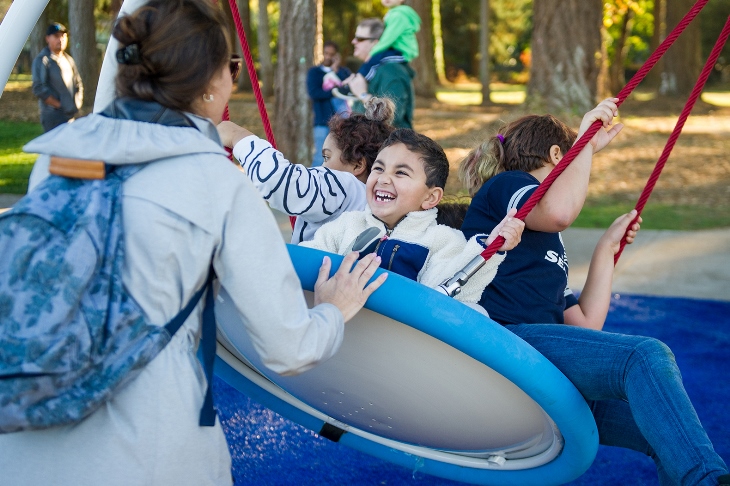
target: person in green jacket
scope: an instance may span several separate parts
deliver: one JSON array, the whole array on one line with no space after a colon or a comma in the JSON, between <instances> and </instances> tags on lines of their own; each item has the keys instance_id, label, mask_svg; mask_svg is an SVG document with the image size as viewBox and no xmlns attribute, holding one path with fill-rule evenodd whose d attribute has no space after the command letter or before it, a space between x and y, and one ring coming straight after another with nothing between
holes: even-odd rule
<instances>
[{"instance_id":1,"label":"person in green jacket","mask_svg":"<svg viewBox=\"0 0 730 486\"><path fill-rule=\"evenodd\" d=\"M418 57L419 51L416 35L420 28L421 20L415 10L409 6L403 4L404 0L381 0L382 4L390 9L384 18L384 30L377 40L377 44L373 47L368 58L359 69L357 74L361 75L368 81L372 80L377 70L381 65L389 63L407 63ZM364 38L368 41L373 39Z\"/></svg>"},{"instance_id":2,"label":"person in green jacket","mask_svg":"<svg viewBox=\"0 0 730 486\"><path fill-rule=\"evenodd\" d=\"M362 101L367 101L371 96L384 97L390 98L396 105L395 117L393 125L398 128L413 128L413 114L415 94L412 82L415 73L406 62L382 62L368 82L363 76L356 76L350 81L349 85L351 92L360 102L355 103L352 108L354 112L363 112ZM383 22L377 18L365 19L359 23L353 40L354 56L364 60L371 58L371 53L380 43L385 34Z\"/></svg>"}]
</instances>

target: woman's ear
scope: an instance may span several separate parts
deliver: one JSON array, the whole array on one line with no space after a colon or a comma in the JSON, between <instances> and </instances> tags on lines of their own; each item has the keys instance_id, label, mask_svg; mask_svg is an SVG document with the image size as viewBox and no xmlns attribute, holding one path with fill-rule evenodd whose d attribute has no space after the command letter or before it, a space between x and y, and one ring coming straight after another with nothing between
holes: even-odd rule
<instances>
[{"instance_id":1,"label":"woman's ear","mask_svg":"<svg viewBox=\"0 0 730 486\"><path fill-rule=\"evenodd\" d=\"M439 187L430 188L427 196L424 200L421 206L423 210L427 210L437 206L441 200L443 196L443 189Z\"/></svg>"},{"instance_id":2,"label":"woman's ear","mask_svg":"<svg viewBox=\"0 0 730 486\"><path fill-rule=\"evenodd\" d=\"M557 145L552 145L549 150L550 160L553 164L557 165L560 161L562 159L563 155L559 146Z\"/></svg>"}]
</instances>

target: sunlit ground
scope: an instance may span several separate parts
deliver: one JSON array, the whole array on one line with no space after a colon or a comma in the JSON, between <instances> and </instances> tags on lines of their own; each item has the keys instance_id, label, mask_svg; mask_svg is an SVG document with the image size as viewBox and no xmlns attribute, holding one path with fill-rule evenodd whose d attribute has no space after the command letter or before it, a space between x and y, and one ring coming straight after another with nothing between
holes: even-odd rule
<instances>
[{"instance_id":1,"label":"sunlit ground","mask_svg":"<svg viewBox=\"0 0 730 486\"><path fill-rule=\"evenodd\" d=\"M482 101L481 85L477 83L462 83L443 87L437 91L437 98L440 102L455 105L480 105ZM524 102L526 93L524 85L513 85L493 82L490 86L490 99L493 104L512 104L517 105ZM702 92L701 98L704 102L718 106L726 107L730 106L730 92L710 92ZM656 97L655 93L637 91L631 94L638 101L648 101Z\"/></svg>"},{"instance_id":2,"label":"sunlit ground","mask_svg":"<svg viewBox=\"0 0 730 486\"><path fill-rule=\"evenodd\" d=\"M460 83L457 85L452 85L442 88L437 91L437 98L440 102L455 105L480 105L482 101L481 86L479 83ZM499 83L490 83L490 101L497 104L512 104L517 105L523 103L525 98L525 85L514 85Z\"/></svg>"}]
</instances>

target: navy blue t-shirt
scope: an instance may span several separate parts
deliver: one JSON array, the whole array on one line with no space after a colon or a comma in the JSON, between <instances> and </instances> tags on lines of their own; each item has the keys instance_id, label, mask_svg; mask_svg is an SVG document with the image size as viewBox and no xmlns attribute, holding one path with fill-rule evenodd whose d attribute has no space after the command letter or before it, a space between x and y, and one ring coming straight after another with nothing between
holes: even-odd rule
<instances>
[{"instance_id":1,"label":"navy blue t-shirt","mask_svg":"<svg viewBox=\"0 0 730 486\"><path fill-rule=\"evenodd\" d=\"M560 233L548 233L524 229L521 241L514 249L509 251L505 259L499 266L496 277L485 289L479 303L486 309L493 320L502 324L527 323L564 323L564 310L578 303L577 299L568 287L568 262ZM511 208L519 209L539 185L539 181L530 174L520 171L510 171L501 173L487 181L473 198L461 228L467 239L478 233L489 233L504 217Z\"/></svg>"}]
</instances>

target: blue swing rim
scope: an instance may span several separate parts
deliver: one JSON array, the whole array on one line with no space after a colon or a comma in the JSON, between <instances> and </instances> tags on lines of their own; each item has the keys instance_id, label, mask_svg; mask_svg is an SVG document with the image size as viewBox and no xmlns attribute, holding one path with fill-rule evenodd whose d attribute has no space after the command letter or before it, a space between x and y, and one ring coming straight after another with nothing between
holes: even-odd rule
<instances>
[{"instance_id":1,"label":"blue swing rim","mask_svg":"<svg viewBox=\"0 0 730 486\"><path fill-rule=\"evenodd\" d=\"M562 484L578 478L591 466L598 449L598 432L591 412L585 400L569 380L543 356L528 344L501 326L466 306L440 293L395 274L391 273L383 286L370 297L365 307L399 321L448 344L505 376L535 401L553 421L563 436L563 449L553 461L529 469L503 470L467 467L420 456L410 451L398 450L355 433L344 433L338 442L360 451L410 469L446 479L475 484L521 485L532 482L542 484ZM219 351L215 373L232 387L297 424L318 433L326 423L337 424L336 419L326 421L280 398L240 373L222 358L228 351ZM313 249L287 244L289 254L304 290L313 291L323 257L327 254L332 260L331 275L339 268L343 257ZM479 315L479 332L466 332L464 323L473 321ZM386 270L378 270L374 278Z\"/></svg>"}]
</instances>

